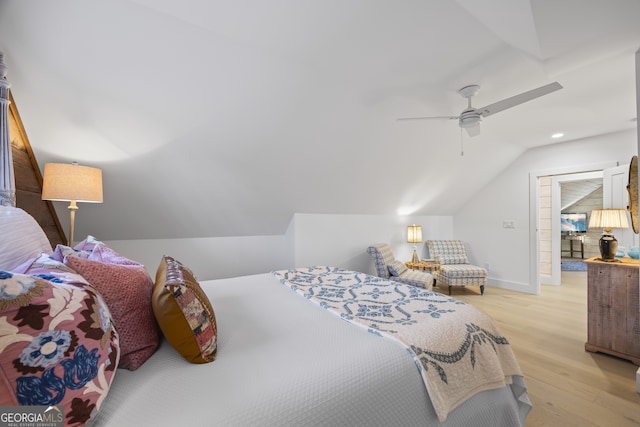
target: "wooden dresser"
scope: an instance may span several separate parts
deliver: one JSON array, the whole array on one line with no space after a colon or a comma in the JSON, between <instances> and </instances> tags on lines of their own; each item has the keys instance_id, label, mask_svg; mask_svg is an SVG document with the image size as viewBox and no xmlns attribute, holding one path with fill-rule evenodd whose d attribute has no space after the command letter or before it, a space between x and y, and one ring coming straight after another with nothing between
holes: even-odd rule
<instances>
[{"instance_id":1,"label":"wooden dresser","mask_svg":"<svg viewBox=\"0 0 640 427\"><path fill-rule=\"evenodd\" d=\"M621 258L619 262L603 262L592 258L586 260L588 267L588 326L587 341L584 346L587 351L607 353L631 361L636 365L640 366L640 321L639 302L640 298L639 285L639 261L629 258Z\"/></svg>"}]
</instances>

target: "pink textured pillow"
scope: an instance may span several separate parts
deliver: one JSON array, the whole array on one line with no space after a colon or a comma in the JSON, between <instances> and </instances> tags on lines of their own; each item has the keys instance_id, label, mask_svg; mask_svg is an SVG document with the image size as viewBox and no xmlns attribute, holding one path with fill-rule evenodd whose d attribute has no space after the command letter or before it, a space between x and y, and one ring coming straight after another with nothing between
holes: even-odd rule
<instances>
[{"instance_id":1,"label":"pink textured pillow","mask_svg":"<svg viewBox=\"0 0 640 427\"><path fill-rule=\"evenodd\" d=\"M120 367L131 370L137 369L155 352L160 342L157 324L154 317L151 304L151 298L153 283L143 265L128 265L110 264L74 257L66 257L64 263L81 275L94 287L101 293L111 311L115 325L120 335L121 358Z\"/></svg>"},{"instance_id":2,"label":"pink textured pillow","mask_svg":"<svg viewBox=\"0 0 640 427\"><path fill-rule=\"evenodd\" d=\"M84 426L96 415L110 388L118 363L119 350L117 333L113 326L108 308L95 290L57 283L53 283L37 277L0 271L0 337L0 406L29 405L61 405L64 409L64 426Z\"/></svg>"}]
</instances>

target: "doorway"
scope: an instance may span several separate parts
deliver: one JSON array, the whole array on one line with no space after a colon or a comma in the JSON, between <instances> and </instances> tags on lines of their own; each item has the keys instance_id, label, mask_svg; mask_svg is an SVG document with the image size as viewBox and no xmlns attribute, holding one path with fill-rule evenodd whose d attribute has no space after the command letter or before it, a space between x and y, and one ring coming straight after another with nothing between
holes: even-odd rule
<instances>
[{"instance_id":1,"label":"doorway","mask_svg":"<svg viewBox=\"0 0 640 427\"><path fill-rule=\"evenodd\" d=\"M535 293L540 294L541 283L560 284L560 206L561 202L559 182L577 180L577 178L587 179L603 177L604 170L618 166L615 162L604 162L596 164L571 166L555 169L532 171L529 177L530 185L529 191L530 201L530 269L530 283L535 284ZM557 191L553 191L556 184L552 180L557 180ZM603 188L606 186L603 180ZM546 267L545 271L540 267Z\"/></svg>"},{"instance_id":2,"label":"doorway","mask_svg":"<svg viewBox=\"0 0 640 427\"><path fill-rule=\"evenodd\" d=\"M561 212L574 208L588 214L594 209L602 208L603 171L592 171L544 176L539 178L540 185L547 184L549 189L539 195L540 218L548 218L548 221L541 221L539 226L540 276L541 283L552 285L561 285L561 262L563 251L562 244L576 244L570 241L563 241L561 226ZM591 247L592 236L589 236L587 247ZM580 241L581 249L584 242ZM600 234L595 232L598 239Z\"/></svg>"},{"instance_id":3,"label":"doorway","mask_svg":"<svg viewBox=\"0 0 640 427\"><path fill-rule=\"evenodd\" d=\"M603 231L596 229L588 229L588 223L592 210L603 208L603 173L577 174L565 176L568 180L562 178L558 180L560 196L559 212L560 220L553 223L559 224L560 248L560 271L587 271L583 260L599 256L599 240ZM577 219L579 222L572 223L570 219ZM562 222L563 218L567 219L567 222ZM553 212L557 211L555 204Z\"/></svg>"}]
</instances>

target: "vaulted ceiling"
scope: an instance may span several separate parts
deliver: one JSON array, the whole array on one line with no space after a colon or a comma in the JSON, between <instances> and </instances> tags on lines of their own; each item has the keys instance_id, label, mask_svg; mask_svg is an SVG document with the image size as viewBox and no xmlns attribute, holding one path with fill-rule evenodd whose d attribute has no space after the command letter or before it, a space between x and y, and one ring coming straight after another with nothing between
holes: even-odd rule
<instances>
[{"instance_id":1,"label":"vaulted ceiling","mask_svg":"<svg viewBox=\"0 0 640 427\"><path fill-rule=\"evenodd\" d=\"M81 205L76 229L110 240L119 239L260 235L283 233L294 213L451 215L513 160L529 148L635 128L634 52L640 47L640 3L636 0L492 0L481 2L470 0L222 0L124 0L32 2L0 0L0 44L15 98L39 164L74 161L103 169L105 202L98 206ZM469 138L453 120L397 121L398 117L458 115L468 104L456 91L467 84L481 85L472 105L482 106L555 81L562 83L564 89L484 119L480 136ZM551 140L554 132L564 132L564 138Z\"/></svg>"},{"instance_id":2,"label":"vaulted ceiling","mask_svg":"<svg viewBox=\"0 0 640 427\"><path fill-rule=\"evenodd\" d=\"M563 210L577 203L586 197L597 191L601 190L603 186L603 178L594 178L592 179L587 179L568 181L560 183L561 194L560 209Z\"/></svg>"}]
</instances>

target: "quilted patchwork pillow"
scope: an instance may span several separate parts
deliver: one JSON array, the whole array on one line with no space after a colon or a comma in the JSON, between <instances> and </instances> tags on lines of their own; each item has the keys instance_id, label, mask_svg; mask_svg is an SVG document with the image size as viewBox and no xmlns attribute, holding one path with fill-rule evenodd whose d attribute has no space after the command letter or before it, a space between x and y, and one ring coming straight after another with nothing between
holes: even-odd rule
<instances>
[{"instance_id":1,"label":"quilted patchwork pillow","mask_svg":"<svg viewBox=\"0 0 640 427\"><path fill-rule=\"evenodd\" d=\"M215 359L217 348L217 326L214 312L210 302L191 271L178 261L168 256L164 256L157 270L152 299L153 310L159 325L168 342L188 361L192 363L206 363L211 362Z\"/></svg>"},{"instance_id":2,"label":"quilted patchwork pillow","mask_svg":"<svg viewBox=\"0 0 640 427\"><path fill-rule=\"evenodd\" d=\"M83 426L95 417L110 388L119 360L119 340L108 308L98 293L89 287L85 288L59 283L53 283L38 277L0 271L0 406L29 405L60 405L64 408L65 426Z\"/></svg>"},{"instance_id":3,"label":"quilted patchwork pillow","mask_svg":"<svg viewBox=\"0 0 640 427\"><path fill-rule=\"evenodd\" d=\"M139 368L156 350L160 342L159 334L150 303L153 284L143 265L127 265L111 264L75 257L66 257L64 263L81 275L95 288L101 293L110 309L113 316L113 321L119 333L121 350L120 367L131 370Z\"/></svg>"},{"instance_id":4,"label":"quilted patchwork pillow","mask_svg":"<svg viewBox=\"0 0 640 427\"><path fill-rule=\"evenodd\" d=\"M388 266L389 273L393 276L399 276L406 271L407 271L407 266L397 259L390 264Z\"/></svg>"}]
</instances>

